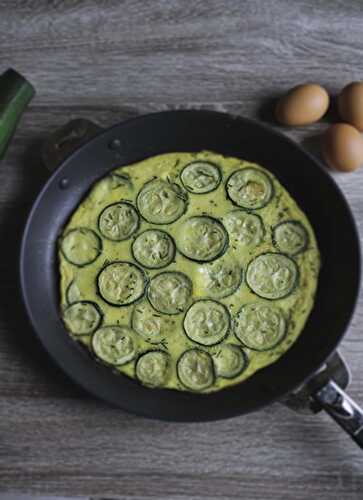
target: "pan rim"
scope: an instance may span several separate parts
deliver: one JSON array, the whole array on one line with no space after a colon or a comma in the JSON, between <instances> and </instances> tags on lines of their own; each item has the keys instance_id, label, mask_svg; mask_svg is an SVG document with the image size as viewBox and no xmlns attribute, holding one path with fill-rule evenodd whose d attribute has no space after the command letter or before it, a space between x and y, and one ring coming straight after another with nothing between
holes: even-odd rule
<instances>
[{"instance_id":1,"label":"pan rim","mask_svg":"<svg viewBox=\"0 0 363 500\"><path fill-rule=\"evenodd\" d=\"M116 129L119 130L140 120L160 118L172 114L186 114L190 115L195 114L214 115L226 119L243 122L261 128L267 133L276 137L288 143L317 167L318 167L343 204L350 221L352 233L357 249L357 261L358 275L355 290L355 298L351 304L349 316L340 334L336 339L329 352L316 367L314 373L305 374L302 380L289 385L281 392L254 405L253 412L279 399L288 393L310 380L319 369L334 352L344 336L352 320L359 294L361 273L361 249L359 235L355 219L348 203L341 189L314 156L290 138L270 126L253 119L211 110L171 110L142 115L131 118L104 130L84 145L74 151L71 155L66 158L46 182L36 197L28 215L21 240L19 265L21 292L23 302L29 319L36 336L56 364L78 385L98 398L102 398L98 392L81 381L74 374L70 374L62 361L55 356L44 342L37 329L36 324L26 291L25 262L26 245L33 218L45 193L54 180L71 160L78 154L80 150L109 134ZM126 404L122 409L152 418L176 421L198 421L217 420L242 414L241 409L236 407L235 411L229 411L227 416L219 415L212 415L208 418L184 418L178 419L152 415L148 412L138 412L128 409ZM218 393L196 395L202 399ZM221 392L229 393L230 389L225 389Z\"/></svg>"}]
</instances>

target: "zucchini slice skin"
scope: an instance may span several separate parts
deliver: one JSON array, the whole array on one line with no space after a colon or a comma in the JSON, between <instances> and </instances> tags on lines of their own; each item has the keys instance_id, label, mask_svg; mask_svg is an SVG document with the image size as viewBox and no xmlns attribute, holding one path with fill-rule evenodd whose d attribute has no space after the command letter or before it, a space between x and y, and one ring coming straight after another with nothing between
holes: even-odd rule
<instances>
[{"instance_id":1,"label":"zucchini slice skin","mask_svg":"<svg viewBox=\"0 0 363 500\"><path fill-rule=\"evenodd\" d=\"M261 244L265 238L266 230L262 219L258 214L246 212L245 210L240 209L236 209L226 215L223 219L224 224L231 240L245 247L253 248Z\"/></svg>"},{"instance_id":2,"label":"zucchini slice skin","mask_svg":"<svg viewBox=\"0 0 363 500\"><path fill-rule=\"evenodd\" d=\"M97 288L99 296L108 304L114 306L127 306L135 302L144 295L147 283L147 278L142 269L135 264L127 261L115 261L104 266L99 273L97 277Z\"/></svg>"},{"instance_id":3,"label":"zucchini slice skin","mask_svg":"<svg viewBox=\"0 0 363 500\"><path fill-rule=\"evenodd\" d=\"M103 326L95 331L92 337L92 348L95 355L104 362L109 365L116 366L121 366L129 362L137 356L137 345L135 341L135 333L127 326L110 325L108 326Z\"/></svg>"},{"instance_id":4,"label":"zucchini slice skin","mask_svg":"<svg viewBox=\"0 0 363 500\"><path fill-rule=\"evenodd\" d=\"M187 194L178 184L165 181L161 179L152 179L145 184L138 194L136 202L138 210L141 215L147 222L160 225L171 224L181 217L187 211L188 198Z\"/></svg>"},{"instance_id":5,"label":"zucchini slice skin","mask_svg":"<svg viewBox=\"0 0 363 500\"><path fill-rule=\"evenodd\" d=\"M98 228L103 237L109 240L117 242L127 240L138 230L140 223L140 219L136 209L131 203L122 201L107 205L101 212L98 218Z\"/></svg>"},{"instance_id":6,"label":"zucchini slice skin","mask_svg":"<svg viewBox=\"0 0 363 500\"><path fill-rule=\"evenodd\" d=\"M131 322L133 330L146 341L152 344L157 344L166 339L171 331L173 327L169 316L162 315L153 308L147 300L135 305L132 313Z\"/></svg>"},{"instance_id":7,"label":"zucchini slice skin","mask_svg":"<svg viewBox=\"0 0 363 500\"><path fill-rule=\"evenodd\" d=\"M178 378L182 385L191 391L200 392L212 386L215 382L216 377L215 374L213 360L209 353L198 348L194 348L183 352L183 353L179 358L177 362L177 372Z\"/></svg>"},{"instance_id":8,"label":"zucchini slice skin","mask_svg":"<svg viewBox=\"0 0 363 500\"><path fill-rule=\"evenodd\" d=\"M203 278L203 288L207 296L213 299L219 299L227 297L235 293L242 284L243 276L243 270L235 260L225 255L218 259L199 267Z\"/></svg>"},{"instance_id":9,"label":"zucchini slice skin","mask_svg":"<svg viewBox=\"0 0 363 500\"><path fill-rule=\"evenodd\" d=\"M126 186L130 188L132 188L132 181L129 175L124 173L111 172L109 175L109 179L111 183L111 189L116 189L120 187L121 186Z\"/></svg>"},{"instance_id":10,"label":"zucchini slice skin","mask_svg":"<svg viewBox=\"0 0 363 500\"><path fill-rule=\"evenodd\" d=\"M165 271L151 278L147 293L149 301L153 308L158 312L170 315L180 314L185 311L189 304L192 293L193 286L189 277L183 273L174 271L170 272ZM174 290L178 290L178 295Z\"/></svg>"},{"instance_id":11,"label":"zucchini slice skin","mask_svg":"<svg viewBox=\"0 0 363 500\"><path fill-rule=\"evenodd\" d=\"M286 255L279 253L264 253L253 259L248 265L246 273L246 282L253 293L262 298L271 300L275 300L285 298L291 294L295 290L298 285L299 279L299 270L295 261Z\"/></svg>"},{"instance_id":12,"label":"zucchini slice skin","mask_svg":"<svg viewBox=\"0 0 363 500\"><path fill-rule=\"evenodd\" d=\"M187 337L192 341L200 345L209 347L218 344L223 341L230 331L231 321L230 315L227 308L222 303L208 299L203 299L193 303L186 313L183 324L184 330Z\"/></svg>"},{"instance_id":13,"label":"zucchini slice skin","mask_svg":"<svg viewBox=\"0 0 363 500\"><path fill-rule=\"evenodd\" d=\"M133 258L142 266L149 269L158 269L166 267L175 259L176 247L174 240L167 232L156 229L148 229L138 235L134 241L131 248Z\"/></svg>"},{"instance_id":14,"label":"zucchini slice skin","mask_svg":"<svg viewBox=\"0 0 363 500\"><path fill-rule=\"evenodd\" d=\"M197 160L186 165L180 173L180 179L185 189L194 194L205 194L213 191L217 189L221 182L222 176L220 168L215 164L209 161Z\"/></svg>"},{"instance_id":15,"label":"zucchini slice skin","mask_svg":"<svg viewBox=\"0 0 363 500\"><path fill-rule=\"evenodd\" d=\"M68 286L66 290L66 300L68 304L73 304L71 303L82 301L82 294L75 280L73 280Z\"/></svg>"},{"instance_id":16,"label":"zucchini slice skin","mask_svg":"<svg viewBox=\"0 0 363 500\"><path fill-rule=\"evenodd\" d=\"M244 350L240 347L234 344L222 344L218 349L218 351L214 354L212 356L215 368L216 376L221 378L232 379L240 375L246 368L248 364L248 359L247 355Z\"/></svg>"},{"instance_id":17,"label":"zucchini slice skin","mask_svg":"<svg viewBox=\"0 0 363 500\"><path fill-rule=\"evenodd\" d=\"M171 373L171 368L170 355L164 351L160 350L150 350L141 355L136 362L135 371L136 376L139 382L144 385L150 387L164 387Z\"/></svg>"},{"instance_id":18,"label":"zucchini slice skin","mask_svg":"<svg viewBox=\"0 0 363 500\"><path fill-rule=\"evenodd\" d=\"M221 256L227 250L229 243L228 233L222 223L213 217L203 215L201 216L195 216L191 217L184 222L179 232L177 239L177 247L179 252L185 257L196 262L209 262Z\"/></svg>"},{"instance_id":19,"label":"zucchini slice skin","mask_svg":"<svg viewBox=\"0 0 363 500\"><path fill-rule=\"evenodd\" d=\"M79 301L71 304L63 311L62 318L67 330L75 335L88 335L94 332L101 324L103 317L102 311L96 303L89 301Z\"/></svg>"},{"instance_id":20,"label":"zucchini slice skin","mask_svg":"<svg viewBox=\"0 0 363 500\"><path fill-rule=\"evenodd\" d=\"M274 194L274 188L271 180L265 172L253 167L245 167L233 172L228 179L226 185L226 189L227 197L236 205L241 208L248 210L254 210L263 208L270 202Z\"/></svg>"},{"instance_id":21,"label":"zucchini slice skin","mask_svg":"<svg viewBox=\"0 0 363 500\"><path fill-rule=\"evenodd\" d=\"M236 338L245 346L253 350L260 351L265 351L273 349L283 341L286 335L287 329L287 323L280 309L270 303L259 302L242 306L235 318L233 327Z\"/></svg>"},{"instance_id":22,"label":"zucchini slice skin","mask_svg":"<svg viewBox=\"0 0 363 500\"><path fill-rule=\"evenodd\" d=\"M281 222L274 227L272 231L272 241L277 250L291 256L295 256L303 252L307 249L309 242L309 236L307 231L300 221L293 220Z\"/></svg>"},{"instance_id":23,"label":"zucchini slice skin","mask_svg":"<svg viewBox=\"0 0 363 500\"><path fill-rule=\"evenodd\" d=\"M96 233L91 229L82 227L69 230L60 241L60 250L65 259L70 263L78 267L83 267L93 263L98 258L102 251L102 241Z\"/></svg>"}]
</instances>

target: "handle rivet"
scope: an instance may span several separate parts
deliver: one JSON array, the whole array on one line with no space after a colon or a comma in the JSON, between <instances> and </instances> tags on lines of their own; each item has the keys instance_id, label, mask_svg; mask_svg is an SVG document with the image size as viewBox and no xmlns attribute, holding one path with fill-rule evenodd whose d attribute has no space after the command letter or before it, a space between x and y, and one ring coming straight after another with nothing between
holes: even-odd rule
<instances>
[{"instance_id":1,"label":"handle rivet","mask_svg":"<svg viewBox=\"0 0 363 500\"><path fill-rule=\"evenodd\" d=\"M65 189L69 187L69 179L67 178L62 178L59 182L59 186L61 189Z\"/></svg>"},{"instance_id":2,"label":"handle rivet","mask_svg":"<svg viewBox=\"0 0 363 500\"><path fill-rule=\"evenodd\" d=\"M112 150L117 150L121 148L121 141L118 139L113 139L109 144L109 148Z\"/></svg>"}]
</instances>

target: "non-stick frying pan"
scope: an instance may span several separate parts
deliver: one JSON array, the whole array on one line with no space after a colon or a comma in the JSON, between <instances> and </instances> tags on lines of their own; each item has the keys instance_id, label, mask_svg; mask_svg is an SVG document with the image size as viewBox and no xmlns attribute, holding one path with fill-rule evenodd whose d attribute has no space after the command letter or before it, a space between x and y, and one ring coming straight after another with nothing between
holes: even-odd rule
<instances>
[{"instance_id":1,"label":"non-stick frying pan","mask_svg":"<svg viewBox=\"0 0 363 500\"><path fill-rule=\"evenodd\" d=\"M330 380L326 380L322 388L311 383L322 364L334 353L346 330L355 306L360 282L360 251L357 230L347 203L333 180L312 157L290 140L261 123L217 112L192 110L165 112L141 116L103 131L79 147L56 169L34 203L25 228L22 244L20 262L21 287L26 308L35 332L51 356L71 378L90 392L128 411L149 417L177 421L199 421L226 418L256 410L280 398L308 380L315 399L363 446L363 419L358 407ZM69 337L60 319L56 249L57 238L67 220L93 183L117 166L126 165L160 153L172 152L199 151L205 149L257 162L271 171L289 191L307 215L315 230L322 257L322 265L315 305L306 325L298 340L280 360L257 373L239 385L207 395L143 387L136 381L120 375L97 363ZM61 151L65 142L78 134L70 132L66 138L54 142L53 153Z\"/></svg>"}]
</instances>

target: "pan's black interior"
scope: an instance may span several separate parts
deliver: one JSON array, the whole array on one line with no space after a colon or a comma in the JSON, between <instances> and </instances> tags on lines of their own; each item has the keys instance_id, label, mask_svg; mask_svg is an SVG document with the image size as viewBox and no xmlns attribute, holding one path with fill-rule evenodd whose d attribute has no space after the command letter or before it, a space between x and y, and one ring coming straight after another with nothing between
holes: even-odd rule
<instances>
[{"instance_id":1,"label":"pan's black interior","mask_svg":"<svg viewBox=\"0 0 363 500\"><path fill-rule=\"evenodd\" d=\"M284 136L257 122L220 113L205 111L172 111L143 116L118 125L102 133L71 155L51 177L37 199L30 214L23 238L20 267L22 292L27 310L35 331L46 349L64 371L76 382L95 395L132 412L150 417L180 421L198 421L225 418L258 409L287 393L311 376L335 349L346 329L354 309L360 282L360 252L357 232L349 207L333 180L310 155ZM262 370L240 385L209 395L202 395L166 390L147 389L129 378L115 374L95 361L72 341L64 329L58 313L58 283L56 253L56 239L67 219L94 182L112 168L164 152L181 151L198 151L204 149L210 150L258 162L273 172L305 211L315 230L322 257L322 266L315 306L299 339L278 362Z\"/></svg>"}]
</instances>

